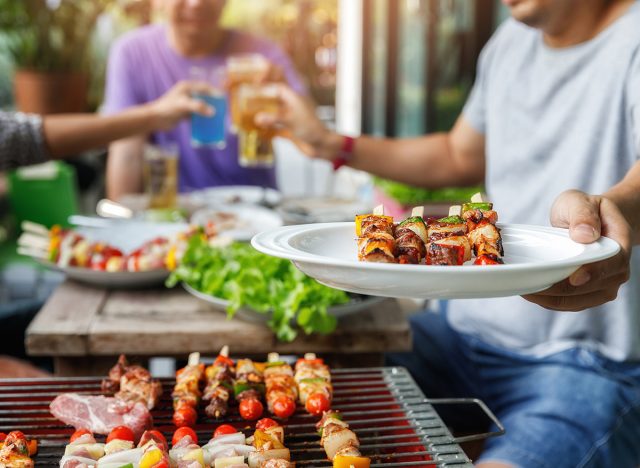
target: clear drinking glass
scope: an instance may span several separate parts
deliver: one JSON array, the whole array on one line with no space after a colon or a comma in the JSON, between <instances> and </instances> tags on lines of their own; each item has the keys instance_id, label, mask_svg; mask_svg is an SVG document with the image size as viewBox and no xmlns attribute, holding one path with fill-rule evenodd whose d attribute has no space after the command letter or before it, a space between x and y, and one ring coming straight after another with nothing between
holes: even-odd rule
<instances>
[{"instance_id":1,"label":"clear drinking glass","mask_svg":"<svg viewBox=\"0 0 640 468\"><path fill-rule=\"evenodd\" d=\"M273 167L275 162L272 144L272 139L275 135L275 130L257 127L255 123L255 116L259 113L270 113L277 114L280 106L278 86L274 84L243 84L238 87L237 92L239 119L238 135L239 141L239 164L243 167Z\"/></svg>"},{"instance_id":2,"label":"clear drinking glass","mask_svg":"<svg viewBox=\"0 0 640 468\"><path fill-rule=\"evenodd\" d=\"M215 68L211 69L195 67L190 70L190 79L209 83L215 89L210 93L195 93L192 97L205 101L209 106L213 108L213 115L209 116L194 113L191 117L192 130L191 133L191 140L192 146L197 147L207 146L222 149L226 147L225 130L225 124L227 109L227 100L223 88L223 82L225 75L224 68Z\"/></svg>"},{"instance_id":3,"label":"clear drinking glass","mask_svg":"<svg viewBox=\"0 0 640 468\"><path fill-rule=\"evenodd\" d=\"M250 83L254 81L256 76L262 73L266 73L269 68L269 61L263 56L259 54L241 54L228 57L226 62L227 80L227 85L229 92L229 105L231 117L231 131L237 132L240 122L240 118L237 88L244 83Z\"/></svg>"},{"instance_id":4,"label":"clear drinking glass","mask_svg":"<svg viewBox=\"0 0 640 468\"><path fill-rule=\"evenodd\" d=\"M145 191L149 198L149 208L156 209L172 208L176 207L177 202L178 182L178 171L179 151L177 143L170 142L156 145L149 145L145 148L143 172Z\"/></svg>"}]
</instances>

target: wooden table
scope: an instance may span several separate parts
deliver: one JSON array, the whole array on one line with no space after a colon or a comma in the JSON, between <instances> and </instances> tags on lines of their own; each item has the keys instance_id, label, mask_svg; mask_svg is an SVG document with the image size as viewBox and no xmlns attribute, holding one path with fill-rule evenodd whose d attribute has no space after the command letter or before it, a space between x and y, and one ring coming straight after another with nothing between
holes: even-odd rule
<instances>
[{"instance_id":1,"label":"wooden table","mask_svg":"<svg viewBox=\"0 0 640 468\"><path fill-rule=\"evenodd\" d=\"M114 364L116 356L122 353L142 358L156 356L185 357L190 351L199 351L204 355L215 355L224 344L231 345L232 354L264 357L270 351L300 355L306 352L317 352L326 357L333 365L364 366L381 365L383 354L390 351L407 351L411 349L411 334L407 319L395 299L387 299L362 312L341 319L336 331L328 336L300 334L292 343L280 343L265 325L235 319L227 321L225 313L190 295L180 288L136 291L113 291L92 287L67 280L54 292L27 329L26 345L27 353L33 356L53 356L57 375L101 375Z\"/></svg>"}]
</instances>

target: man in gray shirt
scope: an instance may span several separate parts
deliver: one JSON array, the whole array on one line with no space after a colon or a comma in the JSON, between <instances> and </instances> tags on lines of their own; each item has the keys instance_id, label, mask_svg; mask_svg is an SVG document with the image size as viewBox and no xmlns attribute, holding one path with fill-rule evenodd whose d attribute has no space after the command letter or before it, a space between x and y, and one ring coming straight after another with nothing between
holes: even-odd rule
<instances>
[{"instance_id":1,"label":"man in gray shirt","mask_svg":"<svg viewBox=\"0 0 640 468\"><path fill-rule=\"evenodd\" d=\"M484 467L637 467L640 462L640 256L631 249L640 239L640 0L503 0L514 17L501 26L481 55L476 83L461 117L450 132L397 141L360 137L352 144L342 136L325 129L294 94L283 88L284 110L279 117L259 116L260 124L287 126L295 138L304 141L315 157L336 161L386 177L428 188L484 183L503 223L548 224L569 228L572 239L589 244L604 234L619 242L623 250L611 259L582 267L568 279L536 295L498 299L451 301L441 314L422 314L413 321L415 352L393 357L395 362L408 367L429 396L471 396L483 398L505 423L507 435L487 441L478 465ZM582 311L575 314L556 311Z\"/></svg>"}]
</instances>

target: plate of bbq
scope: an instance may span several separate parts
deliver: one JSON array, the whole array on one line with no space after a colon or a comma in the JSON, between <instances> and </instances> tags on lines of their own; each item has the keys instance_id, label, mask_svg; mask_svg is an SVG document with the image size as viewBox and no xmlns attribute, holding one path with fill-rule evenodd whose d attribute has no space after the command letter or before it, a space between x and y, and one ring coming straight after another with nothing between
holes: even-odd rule
<instances>
[{"instance_id":1,"label":"plate of bbq","mask_svg":"<svg viewBox=\"0 0 640 468\"><path fill-rule=\"evenodd\" d=\"M205 229L189 226L183 223L156 223L137 221L118 221L103 227L85 227L73 229L54 226L50 229L38 224L30 222L23 222L23 233L18 241L18 253L32 257L44 266L62 271L70 278L83 283L111 288L131 288L161 285L179 260L187 245L188 239L194 234L206 231Z\"/></svg>"},{"instance_id":2,"label":"plate of bbq","mask_svg":"<svg viewBox=\"0 0 640 468\"><path fill-rule=\"evenodd\" d=\"M418 207L408 219L397 220L385 215L383 207L377 207L372 214L357 215L354 222L311 224L285 227L260 233L251 240L254 248L266 254L291 260L302 272L331 287L355 293L383 296L440 299L505 297L539 292L568 277L582 265L599 261L616 255L620 248L616 242L604 237L591 244L580 244L571 240L567 230L550 227L498 223L498 215L491 204L476 193L469 203L452 207L447 217L436 219L424 219Z\"/></svg>"}]
</instances>

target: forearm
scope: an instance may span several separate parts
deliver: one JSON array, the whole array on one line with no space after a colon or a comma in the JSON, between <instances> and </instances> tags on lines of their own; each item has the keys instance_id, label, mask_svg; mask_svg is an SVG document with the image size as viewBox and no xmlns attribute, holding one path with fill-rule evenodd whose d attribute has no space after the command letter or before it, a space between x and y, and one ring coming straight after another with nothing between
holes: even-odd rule
<instances>
[{"instance_id":1,"label":"forearm","mask_svg":"<svg viewBox=\"0 0 640 468\"><path fill-rule=\"evenodd\" d=\"M451 132L434 134L416 138L394 140L368 137L364 136L357 139L349 163L353 167L383 177L418 186L429 188L437 188L478 184L483 182L485 173L484 137L467 124L464 119L460 119ZM322 158L331 159L339 154L343 140L338 134L327 132L322 140L318 152Z\"/></svg>"},{"instance_id":2,"label":"forearm","mask_svg":"<svg viewBox=\"0 0 640 468\"><path fill-rule=\"evenodd\" d=\"M420 138L404 139L397 140L362 137L358 139L350 165L357 169L364 170L373 174L412 185L436 189L444 187L469 185L481 183L484 177L484 171L470 172L465 168L459 166L457 158L452 154L449 134L439 133Z\"/></svg>"},{"instance_id":3,"label":"forearm","mask_svg":"<svg viewBox=\"0 0 640 468\"><path fill-rule=\"evenodd\" d=\"M622 213L631 227L633 235L633 244L640 244L640 162L635 164L622 181L605 193L604 196L615 203Z\"/></svg>"},{"instance_id":4,"label":"forearm","mask_svg":"<svg viewBox=\"0 0 640 468\"><path fill-rule=\"evenodd\" d=\"M145 105L129 109L119 114L110 116L103 116L91 114L52 115L44 117L43 128L44 138L51 157L57 159L76 154L89 149L103 147L113 141L135 134L146 134L153 130L157 125L151 106Z\"/></svg>"}]
</instances>

